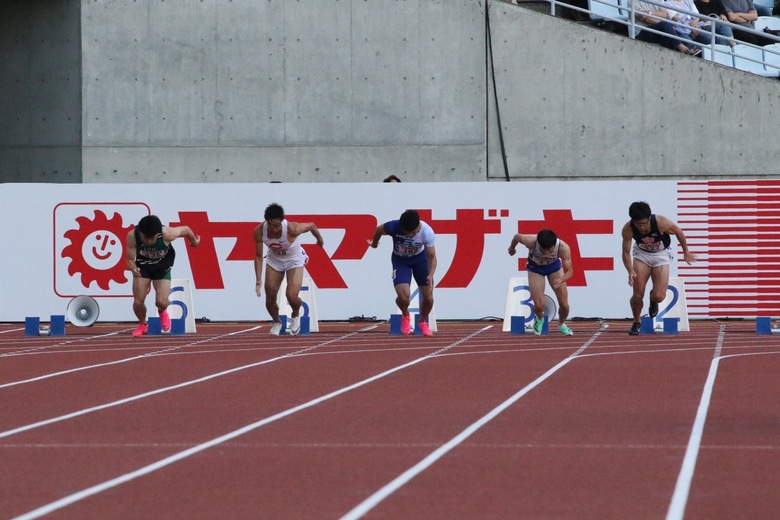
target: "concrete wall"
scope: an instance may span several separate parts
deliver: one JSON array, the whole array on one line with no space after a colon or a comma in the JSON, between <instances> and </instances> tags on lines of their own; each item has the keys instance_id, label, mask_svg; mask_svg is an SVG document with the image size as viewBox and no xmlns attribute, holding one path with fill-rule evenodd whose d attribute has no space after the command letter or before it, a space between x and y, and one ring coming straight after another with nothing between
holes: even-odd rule
<instances>
[{"instance_id":1,"label":"concrete wall","mask_svg":"<svg viewBox=\"0 0 780 520\"><path fill-rule=\"evenodd\" d=\"M231 0L6 0L0 4L0 87L6 95L0 98L0 182L375 182L392 173L408 181L502 181L507 179L776 176L780 171L774 148L780 129L780 83L495 0L489 1L498 103L496 110L486 62L484 0L317 0ZM508 169L504 169L497 122L500 114Z\"/></svg>"},{"instance_id":2,"label":"concrete wall","mask_svg":"<svg viewBox=\"0 0 780 520\"><path fill-rule=\"evenodd\" d=\"M627 178L776 177L780 174L780 161L776 160L780 130L780 82L717 65L670 50L500 2L491 4L491 25L500 116L505 140L509 176L513 179ZM495 107L491 94L489 176L495 180L506 180L499 145Z\"/></svg>"},{"instance_id":3,"label":"concrete wall","mask_svg":"<svg viewBox=\"0 0 780 520\"><path fill-rule=\"evenodd\" d=\"M406 180L485 180L484 6L476 0L412 0L391 3L384 0L320 0L316 2L236 0L230 2L177 0L115 1L98 0L82 3L84 138L84 182L272 182L378 181L392 173Z\"/></svg>"},{"instance_id":4,"label":"concrete wall","mask_svg":"<svg viewBox=\"0 0 780 520\"><path fill-rule=\"evenodd\" d=\"M79 13L81 3L77 0L39 1L23 0L3 0L0 4L0 135L0 182L81 182L81 98Z\"/></svg>"}]
</instances>

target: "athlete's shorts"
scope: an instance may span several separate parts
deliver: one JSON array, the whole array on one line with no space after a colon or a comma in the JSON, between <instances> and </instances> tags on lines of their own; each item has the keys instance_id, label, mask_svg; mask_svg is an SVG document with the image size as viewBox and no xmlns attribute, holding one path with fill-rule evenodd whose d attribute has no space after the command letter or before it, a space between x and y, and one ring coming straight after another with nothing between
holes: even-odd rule
<instances>
[{"instance_id":1,"label":"athlete's shorts","mask_svg":"<svg viewBox=\"0 0 780 520\"><path fill-rule=\"evenodd\" d=\"M670 265L673 259L673 252L671 248L654 252L650 252L640 249L635 245L633 249L633 258L642 262L652 268L657 266Z\"/></svg>"},{"instance_id":2,"label":"athlete's shorts","mask_svg":"<svg viewBox=\"0 0 780 520\"><path fill-rule=\"evenodd\" d=\"M538 265L530 261L527 262L527 271L538 274L543 276L547 276L556 272L562 269L562 262L560 257L550 264L544 265Z\"/></svg>"},{"instance_id":3,"label":"athlete's shorts","mask_svg":"<svg viewBox=\"0 0 780 520\"><path fill-rule=\"evenodd\" d=\"M305 266L308 262L309 258L304 249L300 248L300 253L292 256L278 254L271 251L268 252L266 256L266 264L278 272L285 272L292 269Z\"/></svg>"},{"instance_id":4,"label":"athlete's shorts","mask_svg":"<svg viewBox=\"0 0 780 520\"><path fill-rule=\"evenodd\" d=\"M407 284L411 283L412 275L419 288L429 285L427 279L429 271L428 255L424 252L410 257L402 257L394 254L390 255L393 269L393 281L394 285Z\"/></svg>"},{"instance_id":5,"label":"athlete's shorts","mask_svg":"<svg viewBox=\"0 0 780 520\"><path fill-rule=\"evenodd\" d=\"M155 269L154 266L138 266L139 268L141 278L153 280L171 280L171 270L172 266L160 269L159 268Z\"/></svg>"}]
</instances>

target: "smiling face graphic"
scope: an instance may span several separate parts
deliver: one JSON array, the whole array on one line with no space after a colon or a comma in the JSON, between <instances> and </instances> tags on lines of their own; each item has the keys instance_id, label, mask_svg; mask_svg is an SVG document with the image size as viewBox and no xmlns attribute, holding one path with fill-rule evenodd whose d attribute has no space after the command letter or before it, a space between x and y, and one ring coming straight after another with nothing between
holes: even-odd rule
<instances>
[{"instance_id":1,"label":"smiling face graphic","mask_svg":"<svg viewBox=\"0 0 780 520\"><path fill-rule=\"evenodd\" d=\"M86 263L94 269L103 270L109 269L117 264L123 253L123 249L122 242L111 232L104 230L101 230L90 233L85 239L82 245L82 255Z\"/></svg>"}]
</instances>

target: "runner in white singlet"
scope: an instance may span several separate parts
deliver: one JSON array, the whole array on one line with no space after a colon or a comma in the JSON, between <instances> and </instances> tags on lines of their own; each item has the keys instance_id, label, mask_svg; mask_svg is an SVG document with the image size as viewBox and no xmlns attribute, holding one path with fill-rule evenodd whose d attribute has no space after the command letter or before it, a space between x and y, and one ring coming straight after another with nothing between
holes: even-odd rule
<instances>
[{"instance_id":1,"label":"runner in white singlet","mask_svg":"<svg viewBox=\"0 0 780 520\"><path fill-rule=\"evenodd\" d=\"M303 269L309 259L304 249L296 239L303 233L311 232L317 240L316 244L322 248L324 242L315 223L299 223L286 220L283 208L278 204L274 203L265 208L264 221L255 228L254 235L256 250L254 262L256 278L256 294L260 298L264 286L266 300L265 305L273 321L270 333L279 336L281 329L281 322L277 300L280 287L286 275L287 280L286 297L292 310L289 328L290 334L295 335L300 331L300 310L302 301L299 295L303 279ZM265 285L262 281L264 246L267 246Z\"/></svg>"}]
</instances>

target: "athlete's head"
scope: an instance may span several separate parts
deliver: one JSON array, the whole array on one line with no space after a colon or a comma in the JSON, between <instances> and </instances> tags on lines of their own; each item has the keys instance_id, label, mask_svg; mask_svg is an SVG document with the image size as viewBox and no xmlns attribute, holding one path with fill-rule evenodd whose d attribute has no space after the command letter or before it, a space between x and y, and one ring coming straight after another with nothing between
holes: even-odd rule
<instances>
[{"instance_id":1,"label":"athlete's head","mask_svg":"<svg viewBox=\"0 0 780 520\"><path fill-rule=\"evenodd\" d=\"M648 203L642 201L638 201L631 204L629 208L629 216L632 221L639 221L649 219L651 214L651 209Z\"/></svg>"},{"instance_id":2,"label":"athlete's head","mask_svg":"<svg viewBox=\"0 0 780 520\"><path fill-rule=\"evenodd\" d=\"M159 234L162 233L162 224L159 218L154 215L149 215L142 218L138 223L137 228L141 236L142 242L150 245L155 243Z\"/></svg>"},{"instance_id":3,"label":"athlete's head","mask_svg":"<svg viewBox=\"0 0 780 520\"><path fill-rule=\"evenodd\" d=\"M405 211L401 216L399 220L402 229L406 235L412 236L416 234L419 229L420 225L420 218L419 213L415 210L409 210Z\"/></svg>"},{"instance_id":4,"label":"athlete's head","mask_svg":"<svg viewBox=\"0 0 780 520\"><path fill-rule=\"evenodd\" d=\"M265 209L264 216L264 220L283 220L285 215L282 206L276 203L272 203Z\"/></svg>"},{"instance_id":5,"label":"athlete's head","mask_svg":"<svg viewBox=\"0 0 780 520\"><path fill-rule=\"evenodd\" d=\"M542 229L537 235L537 242L540 248L544 251L549 251L554 247L557 242L557 235L552 230L546 229Z\"/></svg>"}]
</instances>

